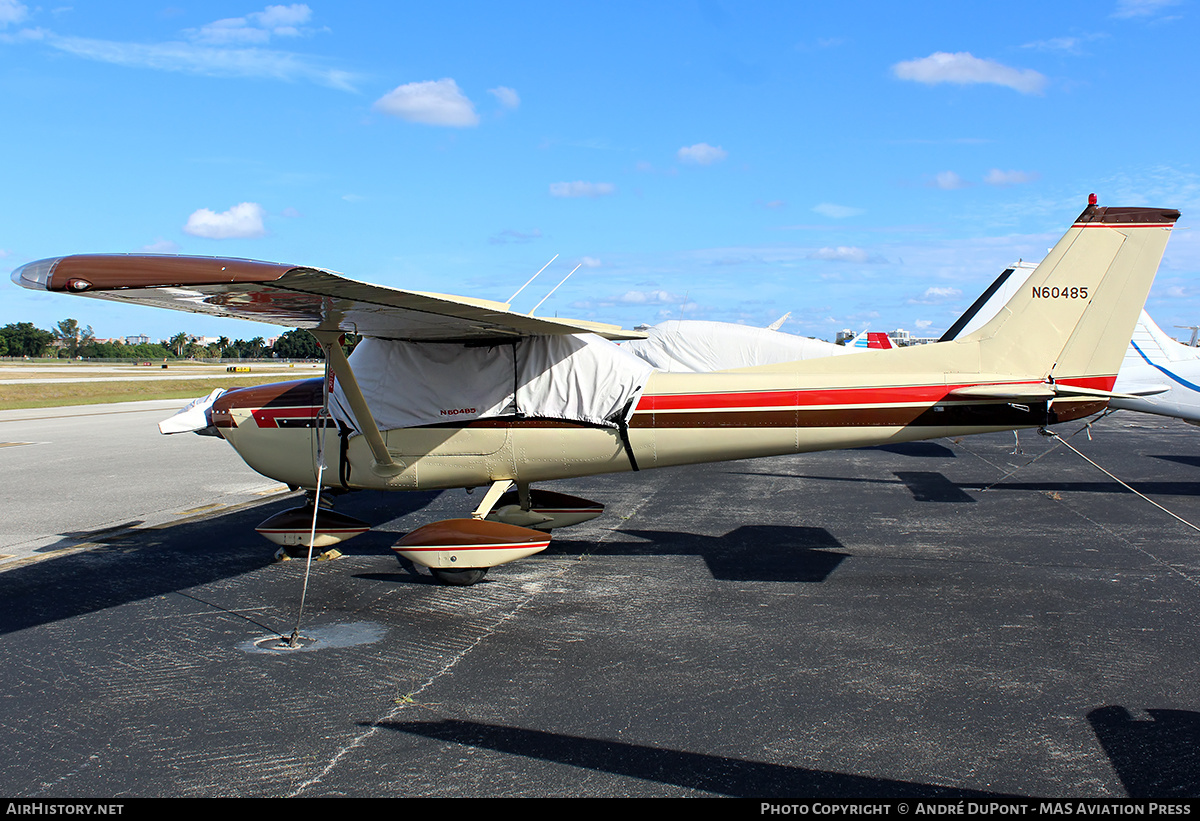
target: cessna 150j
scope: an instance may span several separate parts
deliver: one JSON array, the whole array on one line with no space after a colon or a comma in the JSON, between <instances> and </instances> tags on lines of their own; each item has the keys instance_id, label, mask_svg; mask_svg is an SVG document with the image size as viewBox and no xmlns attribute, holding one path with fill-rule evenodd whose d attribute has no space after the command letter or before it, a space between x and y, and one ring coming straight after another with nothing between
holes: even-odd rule
<instances>
[{"instance_id":1,"label":"cessna 150j","mask_svg":"<svg viewBox=\"0 0 1200 821\"><path fill-rule=\"evenodd\" d=\"M1178 211L1165 209L1098 207L1093 199L1019 291L985 326L954 341L708 373L662 373L610 341L640 336L612 326L523 315L503 303L372 286L319 269L239 259L140 255L76 255L31 262L13 271L12 280L26 287L255 320L310 330L326 352L327 377L224 391L197 403L168 429L220 434L257 472L311 492L309 506L273 517L258 529L278 543L328 546L370 527L315 504L318 488L405 490L489 487L472 517L428 524L404 536L393 549L451 584L473 584L491 567L541 551L551 540L548 531L598 516L603 505L531 487L533 483L612 472L873 445L1047 425L1081 418L1104 409ZM338 339L349 331L365 337L347 361Z\"/></svg>"}]
</instances>

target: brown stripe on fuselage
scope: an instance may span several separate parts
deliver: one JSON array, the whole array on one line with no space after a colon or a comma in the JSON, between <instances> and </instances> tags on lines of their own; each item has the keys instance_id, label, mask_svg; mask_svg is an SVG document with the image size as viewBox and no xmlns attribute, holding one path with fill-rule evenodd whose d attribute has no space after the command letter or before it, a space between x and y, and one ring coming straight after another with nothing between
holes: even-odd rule
<instances>
[{"instance_id":1,"label":"brown stripe on fuselage","mask_svg":"<svg viewBox=\"0 0 1200 821\"><path fill-rule=\"evenodd\" d=\"M1047 413L1046 402L1030 404L1027 411L1005 402L943 403L932 406L854 406L818 409L796 408L729 411L636 412L628 423L634 429L698 429L792 427L806 428L817 427L1021 427L1066 422L1100 412L1107 404L1105 400L1064 402L1060 399ZM322 379L314 378L231 390L219 397L213 407L213 422L218 427L233 426L229 411L233 407L258 409L321 407ZM549 429L598 427L588 423L557 419L499 417L420 426L424 429L483 428Z\"/></svg>"},{"instance_id":2,"label":"brown stripe on fuselage","mask_svg":"<svg viewBox=\"0 0 1200 821\"><path fill-rule=\"evenodd\" d=\"M691 412L635 414L628 427L638 429L661 429L682 428L705 429L770 427L826 428L849 427L1018 427L1060 423L1100 412L1106 405L1105 400L1054 406L1048 413L1045 403L1032 404L1025 410L1008 403L943 404L932 407L856 407L813 410L803 409L723 412Z\"/></svg>"}]
</instances>

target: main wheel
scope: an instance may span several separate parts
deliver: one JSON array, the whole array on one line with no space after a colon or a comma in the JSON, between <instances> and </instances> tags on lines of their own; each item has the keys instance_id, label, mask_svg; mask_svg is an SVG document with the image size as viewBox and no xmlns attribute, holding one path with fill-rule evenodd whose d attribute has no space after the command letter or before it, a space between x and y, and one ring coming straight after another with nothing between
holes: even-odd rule
<instances>
[{"instance_id":1,"label":"main wheel","mask_svg":"<svg viewBox=\"0 0 1200 821\"><path fill-rule=\"evenodd\" d=\"M443 584L454 586L468 586L473 585L482 580L487 572L487 568L475 568L454 570L438 568L430 568L431 574Z\"/></svg>"}]
</instances>

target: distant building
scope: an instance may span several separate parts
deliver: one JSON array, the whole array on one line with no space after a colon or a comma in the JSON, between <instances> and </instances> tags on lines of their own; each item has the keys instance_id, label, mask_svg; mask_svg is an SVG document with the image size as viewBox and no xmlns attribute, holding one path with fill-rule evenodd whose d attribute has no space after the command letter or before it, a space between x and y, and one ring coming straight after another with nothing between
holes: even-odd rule
<instances>
[{"instance_id":1,"label":"distant building","mask_svg":"<svg viewBox=\"0 0 1200 821\"><path fill-rule=\"evenodd\" d=\"M843 345L855 336L855 333L849 329L844 329L837 332L835 339L835 344Z\"/></svg>"},{"instance_id":2,"label":"distant building","mask_svg":"<svg viewBox=\"0 0 1200 821\"><path fill-rule=\"evenodd\" d=\"M133 335L125 337L125 344L129 345L150 344L150 340L148 336L144 335Z\"/></svg>"}]
</instances>

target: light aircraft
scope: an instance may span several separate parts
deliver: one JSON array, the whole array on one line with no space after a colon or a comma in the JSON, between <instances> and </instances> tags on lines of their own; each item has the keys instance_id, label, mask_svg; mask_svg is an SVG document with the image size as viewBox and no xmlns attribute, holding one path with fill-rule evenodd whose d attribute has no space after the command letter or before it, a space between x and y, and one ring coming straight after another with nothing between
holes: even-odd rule
<instances>
[{"instance_id":1,"label":"light aircraft","mask_svg":"<svg viewBox=\"0 0 1200 821\"><path fill-rule=\"evenodd\" d=\"M985 326L954 341L708 373L663 373L607 340L640 336L611 326L519 314L504 303L379 287L313 268L239 259L141 255L75 255L32 262L13 271L12 280L25 287L308 328L326 352L327 376L226 391L193 405L194 429L226 438L252 469L310 493L310 506L265 521L260 529L277 542L323 546L369 527L317 504L321 490L489 488L471 517L427 524L402 537L393 549L449 584L473 584L491 567L535 553L549 545L549 530L599 516L602 505L531 487L534 483L613 472L874 445L1048 425L1093 415L1108 404L1125 348L1179 212L1171 209L1098 207L1094 197L1022 288ZM348 331L364 336L348 361L338 341Z\"/></svg>"},{"instance_id":2,"label":"light aircraft","mask_svg":"<svg viewBox=\"0 0 1200 821\"><path fill-rule=\"evenodd\" d=\"M1143 308L1138 319L1118 374L1109 408L1115 410L1129 410L1177 418L1200 426L1200 349L1175 341L1157 325ZM948 341L969 334L990 320L1016 291L1024 287L1037 268L1035 263L1019 261L999 276L985 292L940 339Z\"/></svg>"}]
</instances>

